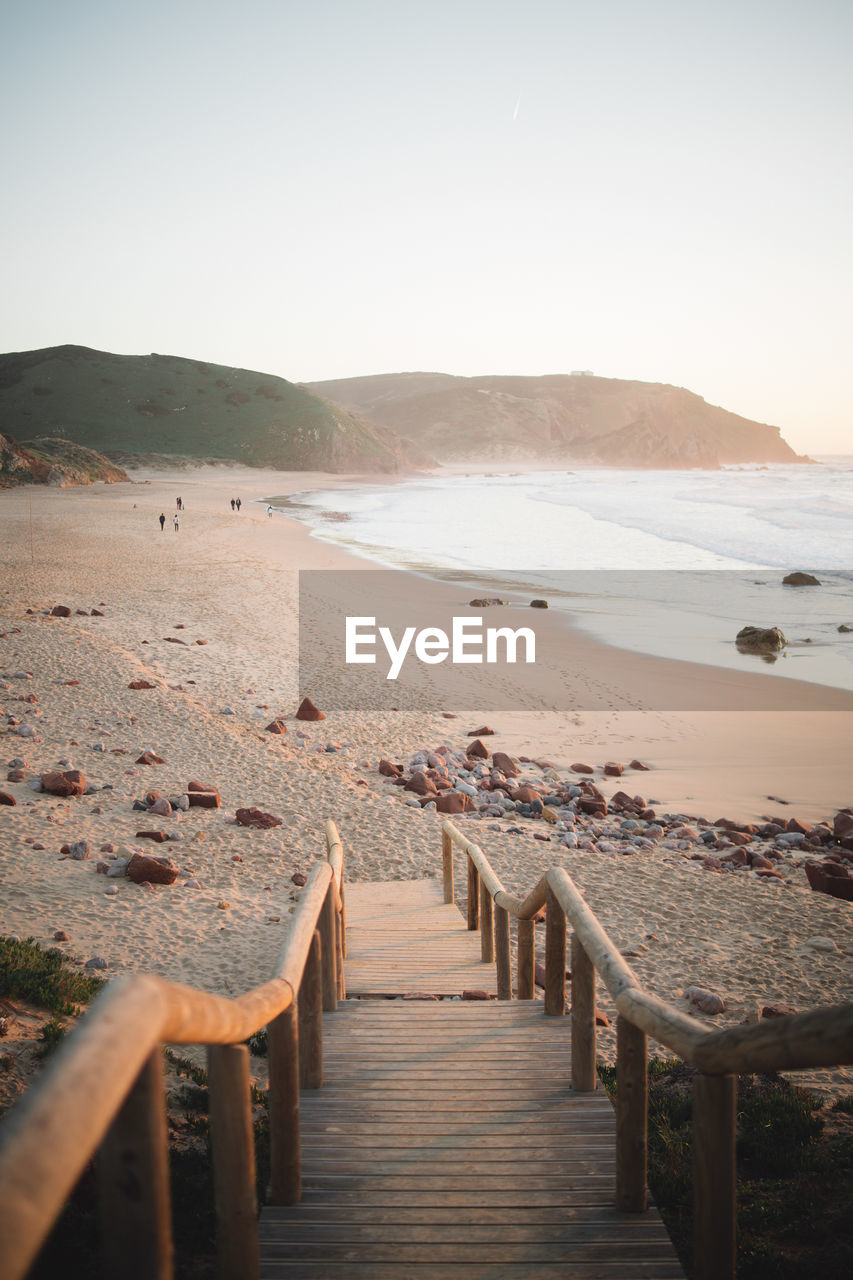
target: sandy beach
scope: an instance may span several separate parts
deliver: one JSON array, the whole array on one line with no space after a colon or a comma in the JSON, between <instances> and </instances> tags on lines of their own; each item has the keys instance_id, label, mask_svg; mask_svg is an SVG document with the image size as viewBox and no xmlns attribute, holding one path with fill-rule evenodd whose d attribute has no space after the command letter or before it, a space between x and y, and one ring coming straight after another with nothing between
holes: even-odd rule
<instances>
[{"instance_id":1,"label":"sandy beach","mask_svg":"<svg viewBox=\"0 0 853 1280\"><path fill-rule=\"evenodd\" d=\"M603 792L640 790L657 812L751 823L781 812L808 825L853 804L849 765L853 696L828 689L799 696L791 681L783 709L768 709L765 678L704 669L702 698L679 698L688 665L622 652L573 632L571 673L580 710L554 711L544 690L523 709L498 710L468 682L443 708L348 709L335 672L310 695L327 717L318 723L297 722L298 569L374 569L278 513L268 519L262 499L348 478L205 467L194 471L133 472L133 483L77 489L25 488L0 493L0 705L5 752L0 787L17 801L0 809L0 931L51 943L57 929L69 935L61 948L80 962L101 955L110 974L143 969L226 994L240 993L262 979L278 948L297 892L290 876L321 857L323 819L338 821L353 880L413 878L440 874L440 814L408 806L376 768L382 757L407 762L418 750L465 746L470 729L487 722L496 729L488 748L551 761L565 778L572 762L588 761ZM764 1005L783 1003L802 1009L850 1000L853 959L849 904L811 890L800 865L786 864L784 878L770 883L749 872L715 875L678 847L642 850L633 858L546 843L503 834L497 823L466 818L508 890L525 892L555 860L566 866L650 990L687 1008L680 992L691 984L723 994L727 1008L714 1025L743 1021ZM174 886L151 888L97 874L96 863L121 846L144 847L136 832L158 826L177 837L164 846L182 872ZM148 790L181 795L192 779L219 787L222 809L194 809L159 820L132 807ZM59 767L79 769L96 790L66 800L33 792L27 781ZM267 832L235 826L233 814L253 805L283 820ZM838 1069L809 1075L812 1086L832 1092L851 1087L853 1071ZM602 781L602 763L646 761L650 771ZM90 841L91 857L78 861L60 854L63 843ZM276 716L286 717L287 734L274 736L264 728ZM448 595L447 586L427 584L424 604ZM555 619L550 644L564 644L566 621ZM170 526L179 494L185 504L177 534ZM145 750L162 757L162 765L136 763ZM70 618L46 616L56 603L70 607ZM16 758L25 778L3 781ZM613 1032L603 1031L601 1053L613 1052Z\"/></svg>"}]
</instances>

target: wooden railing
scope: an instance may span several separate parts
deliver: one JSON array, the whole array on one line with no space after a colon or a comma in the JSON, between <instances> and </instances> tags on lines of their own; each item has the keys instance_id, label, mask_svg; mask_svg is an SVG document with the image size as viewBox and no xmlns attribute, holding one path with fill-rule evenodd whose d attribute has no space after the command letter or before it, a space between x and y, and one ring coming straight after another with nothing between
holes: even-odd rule
<instances>
[{"instance_id":1,"label":"wooden railing","mask_svg":"<svg viewBox=\"0 0 853 1280\"><path fill-rule=\"evenodd\" d=\"M506 892L483 852L448 820L442 826L442 852L445 902L454 901L454 845L467 855L468 928L481 930L481 958L496 961L498 998L511 1000L510 918L517 920L517 999L534 998L535 932L533 917L546 907L544 1014L562 1016L566 1010L566 925L571 924L571 1088L591 1092L597 1085L595 1054L596 973L600 976L617 1008L616 1207L626 1212L642 1212L647 1206L647 1039L648 1035L696 1068L693 1101L694 1191L693 1247L695 1280L730 1280L735 1274L736 1165L735 1154L737 1074L834 1066L853 1062L853 1003L714 1032L644 989L562 866L550 869L523 901Z\"/></svg>"},{"instance_id":2,"label":"wooden railing","mask_svg":"<svg viewBox=\"0 0 853 1280\"><path fill-rule=\"evenodd\" d=\"M46 1071L3 1122L0 1137L0 1280L22 1280L83 1169L98 1149L104 1275L133 1280L170 1280L173 1273L165 1099L161 1050L164 1043L208 1045L210 1120L220 1274L226 1280L251 1280L258 1275L257 1213L248 1050L242 1041L268 1027L271 1172L267 1203L292 1204L302 1197L298 1089L322 1084L322 1011L335 1009L344 992L342 959L345 949L342 845L334 823L326 823L327 860L311 869L271 979L233 1001L147 975L117 977L92 1005Z\"/></svg>"}]
</instances>

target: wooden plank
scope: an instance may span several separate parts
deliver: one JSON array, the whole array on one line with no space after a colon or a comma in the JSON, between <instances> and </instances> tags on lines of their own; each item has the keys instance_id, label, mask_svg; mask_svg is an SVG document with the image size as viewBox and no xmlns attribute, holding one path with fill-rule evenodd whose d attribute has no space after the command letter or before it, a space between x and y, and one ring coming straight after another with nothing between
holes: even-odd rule
<instances>
[{"instance_id":1,"label":"wooden plank","mask_svg":"<svg viewBox=\"0 0 853 1280\"><path fill-rule=\"evenodd\" d=\"M654 1260L648 1262L632 1261L603 1265L599 1262L577 1263L568 1271L565 1262L539 1265L535 1271L536 1280L679 1280L683 1280L683 1273L678 1263ZM417 1280L531 1280L531 1272L527 1264L480 1264L467 1262L459 1264L420 1265L417 1270ZM343 1280L338 1261L318 1262L276 1260L262 1265L261 1280ZM372 1261L365 1263L346 1263L346 1280L401 1280L400 1263L380 1263ZM414 1270L407 1269L405 1277L414 1276Z\"/></svg>"}]
</instances>

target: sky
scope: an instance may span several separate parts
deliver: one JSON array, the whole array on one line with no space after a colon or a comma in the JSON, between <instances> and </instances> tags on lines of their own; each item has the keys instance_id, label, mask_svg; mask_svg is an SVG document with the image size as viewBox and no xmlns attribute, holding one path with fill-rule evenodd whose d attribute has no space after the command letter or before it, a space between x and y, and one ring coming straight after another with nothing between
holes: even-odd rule
<instances>
[{"instance_id":1,"label":"sky","mask_svg":"<svg viewBox=\"0 0 853 1280\"><path fill-rule=\"evenodd\" d=\"M799 452L853 452L853 412L849 373L853 348L853 4L845 0L275 0L26 0L0 16L0 163L0 352L72 343L134 355L153 351L245 367L304 381L408 370L435 370L462 375L567 373L574 370L681 385L734 412L776 425Z\"/></svg>"}]
</instances>

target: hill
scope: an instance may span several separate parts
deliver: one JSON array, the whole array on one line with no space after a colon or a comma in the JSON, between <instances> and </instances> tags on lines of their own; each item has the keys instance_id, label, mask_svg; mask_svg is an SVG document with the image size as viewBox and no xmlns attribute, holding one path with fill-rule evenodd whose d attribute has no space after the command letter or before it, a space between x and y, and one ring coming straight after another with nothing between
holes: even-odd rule
<instances>
[{"instance_id":1,"label":"hill","mask_svg":"<svg viewBox=\"0 0 853 1280\"><path fill-rule=\"evenodd\" d=\"M753 421L706 403L700 396L672 385L596 377L588 374L517 377L490 376L467 378L435 373L406 373L308 383L319 395L392 428L405 439L415 441L442 461L545 461L599 465L664 468L715 467L727 464L808 461L798 457L782 438L778 428Z\"/></svg>"},{"instance_id":2,"label":"hill","mask_svg":"<svg viewBox=\"0 0 853 1280\"><path fill-rule=\"evenodd\" d=\"M433 462L418 447L401 441L391 429L364 421L356 412L331 406L310 390L271 375L167 355L123 356L74 345L0 355L0 426L18 439L46 436L63 438L100 451L137 455L161 454L233 461L249 465L295 470L392 472Z\"/></svg>"},{"instance_id":3,"label":"hill","mask_svg":"<svg viewBox=\"0 0 853 1280\"><path fill-rule=\"evenodd\" d=\"M32 483L62 486L85 485L100 481L111 483L130 480L126 472L95 451L62 439L41 438L21 444L6 436L0 434L0 488Z\"/></svg>"}]
</instances>

